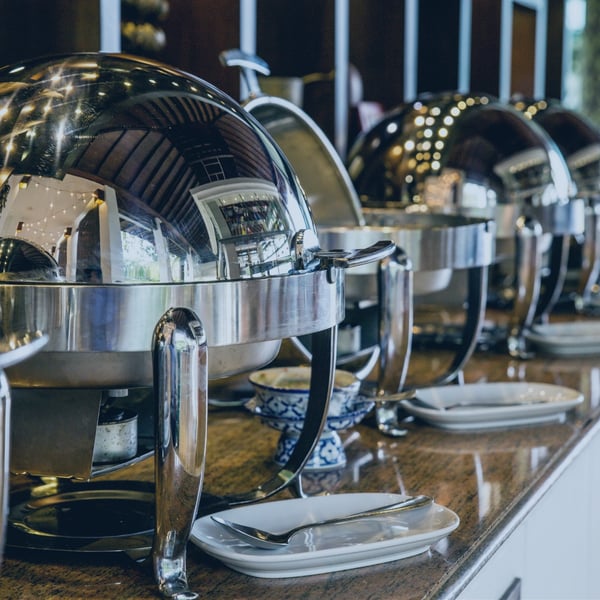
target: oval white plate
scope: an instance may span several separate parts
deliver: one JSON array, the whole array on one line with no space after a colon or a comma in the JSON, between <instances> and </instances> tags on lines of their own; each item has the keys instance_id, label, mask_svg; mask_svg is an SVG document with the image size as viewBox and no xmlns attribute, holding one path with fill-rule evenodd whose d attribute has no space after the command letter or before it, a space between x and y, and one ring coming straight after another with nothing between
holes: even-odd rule
<instances>
[{"instance_id":1,"label":"oval white plate","mask_svg":"<svg viewBox=\"0 0 600 600\"><path fill-rule=\"evenodd\" d=\"M526 333L527 339L543 352L557 356L583 356L600 354L600 321L576 321L565 323L554 323L535 325L532 331Z\"/></svg>"},{"instance_id":2,"label":"oval white plate","mask_svg":"<svg viewBox=\"0 0 600 600\"><path fill-rule=\"evenodd\" d=\"M459 518L454 512L440 505L434 504L424 508L364 519L354 522L307 529L297 534L286 548L279 550L266 550L253 547L240 541L225 528L217 524L208 516L198 519L192 528L191 541L207 553L219 559L230 568L252 576L267 578L295 577L344 570L397 560L425 552L434 544L452 532L459 524ZM399 501L406 497L400 494L378 493L352 493L268 502L222 511L216 514L232 521L275 531L287 529L306 522L330 518Z\"/></svg>"},{"instance_id":3,"label":"oval white plate","mask_svg":"<svg viewBox=\"0 0 600 600\"><path fill-rule=\"evenodd\" d=\"M415 400L406 400L401 403L407 412L436 426L448 429L465 430L493 428L533 424L563 419L566 411L583 402L583 396L579 391L557 385L542 383L510 382L492 382L486 383L441 386L417 390Z\"/></svg>"}]
</instances>

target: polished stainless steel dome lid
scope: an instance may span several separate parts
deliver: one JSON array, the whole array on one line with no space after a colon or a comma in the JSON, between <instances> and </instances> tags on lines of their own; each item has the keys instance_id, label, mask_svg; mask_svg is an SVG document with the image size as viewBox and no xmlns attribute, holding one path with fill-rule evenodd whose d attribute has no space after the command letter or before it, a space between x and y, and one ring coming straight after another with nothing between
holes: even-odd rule
<instances>
[{"instance_id":1,"label":"polished stainless steel dome lid","mask_svg":"<svg viewBox=\"0 0 600 600\"><path fill-rule=\"evenodd\" d=\"M515 98L512 102L516 109L523 112L525 116L541 126L549 135L562 153L577 188L578 195L586 197L600 194L600 129L583 114L567 108L557 100Z\"/></svg>"},{"instance_id":2,"label":"polished stainless steel dome lid","mask_svg":"<svg viewBox=\"0 0 600 600\"><path fill-rule=\"evenodd\" d=\"M425 94L412 103L402 105L386 114L371 130L360 136L349 153L349 172L364 206L388 206L413 210L434 211L497 219L499 237L513 236L515 219L527 210L533 213L547 230L577 229L581 224L561 223L563 206L567 213L573 186L566 164L556 146L540 127L526 119L520 112L490 96L453 93Z\"/></svg>"},{"instance_id":3,"label":"polished stainless steel dome lid","mask_svg":"<svg viewBox=\"0 0 600 600\"><path fill-rule=\"evenodd\" d=\"M284 154L260 125L230 97L204 81L164 65L131 57L103 54L80 54L36 60L0 69L0 145L2 152L0 171L0 236L24 239L41 247L58 263L63 281L98 284L161 283L241 279L285 274L304 269L302 250L317 248L318 244L310 211L303 192Z\"/></svg>"}]
</instances>

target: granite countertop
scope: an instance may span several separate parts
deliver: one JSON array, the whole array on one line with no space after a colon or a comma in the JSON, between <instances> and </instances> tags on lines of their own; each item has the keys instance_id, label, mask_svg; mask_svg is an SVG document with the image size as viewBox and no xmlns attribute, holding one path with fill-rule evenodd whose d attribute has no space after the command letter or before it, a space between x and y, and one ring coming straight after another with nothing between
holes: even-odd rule
<instances>
[{"instance_id":1,"label":"granite countertop","mask_svg":"<svg viewBox=\"0 0 600 600\"><path fill-rule=\"evenodd\" d=\"M443 431L417 421L407 422L408 436L396 439L382 436L368 421L343 434L348 461L347 467L323 477L307 474L301 479L306 492L386 492L429 495L461 516L460 527L425 554L385 564L341 572L295 578L263 579L238 574L191 545L188 552L188 575L191 587L203 597L227 599L347 599L349 594L358 599L456 598L462 587L535 502L555 475L567 464L568 457L598 430L598 360L590 358L541 358L519 362L501 354L475 353L465 371L465 382L494 381L548 382L582 390L586 401L568 414L566 421L509 429L467 433ZM0 576L0 599L63 598L143 599L156 597L156 589L149 566L136 563L122 554L54 553L8 548ZM211 409L209 420L209 442L204 490L217 494L245 491L266 478L273 470L271 459L278 435L241 408ZM153 480L151 459L113 474L115 479ZM292 497L289 490L272 499ZM20 486L24 481L15 477L13 485ZM419 358L426 369L427 357Z\"/></svg>"}]
</instances>

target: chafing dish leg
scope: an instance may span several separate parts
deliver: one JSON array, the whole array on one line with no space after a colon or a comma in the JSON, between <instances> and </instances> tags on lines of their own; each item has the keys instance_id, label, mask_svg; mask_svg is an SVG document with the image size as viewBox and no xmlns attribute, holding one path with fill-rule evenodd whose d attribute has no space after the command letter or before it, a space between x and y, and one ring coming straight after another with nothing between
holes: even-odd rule
<instances>
[{"instance_id":1,"label":"chafing dish leg","mask_svg":"<svg viewBox=\"0 0 600 600\"><path fill-rule=\"evenodd\" d=\"M198 598L188 587L186 569L186 548L200 498L204 472L207 424L207 347L205 333L199 320L191 310L180 308L173 308L166 312L156 326L153 339L153 368L156 417L155 434L155 478L156 486L155 531L152 554L155 575L161 595L179 600Z\"/></svg>"},{"instance_id":2,"label":"chafing dish leg","mask_svg":"<svg viewBox=\"0 0 600 600\"><path fill-rule=\"evenodd\" d=\"M520 216L517 221L516 238L516 248L517 278L515 303L508 334L508 350L510 355L516 358L529 358L526 347L525 333L532 325L540 293L541 280L541 253L540 242L543 231L539 222L533 218Z\"/></svg>"},{"instance_id":3,"label":"chafing dish leg","mask_svg":"<svg viewBox=\"0 0 600 600\"><path fill-rule=\"evenodd\" d=\"M588 304L591 302L595 287L600 276L600 200L594 200L589 208L588 206L585 222L585 233L582 252L582 266L575 306L578 312L583 312Z\"/></svg>"},{"instance_id":4,"label":"chafing dish leg","mask_svg":"<svg viewBox=\"0 0 600 600\"><path fill-rule=\"evenodd\" d=\"M377 395L395 394L403 387L408 367L411 348L413 320L412 299L413 282L411 262L402 249L397 249L394 254L380 261L378 272L378 289L380 313L379 322L380 364Z\"/></svg>"},{"instance_id":5,"label":"chafing dish leg","mask_svg":"<svg viewBox=\"0 0 600 600\"><path fill-rule=\"evenodd\" d=\"M536 321L547 324L550 314L554 308L563 290L567 274L568 260L570 245L570 235L559 235L553 237L550 252L550 273L544 280L544 288L540 296L536 309Z\"/></svg>"},{"instance_id":6,"label":"chafing dish leg","mask_svg":"<svg viewBox=\"0 0 600 600\"><path fill-rule=\"evenodd\" d=\"M468 268L468 280L467 303L466 319L461 343L446 372L434 380L430 385L444 385L450 383L461 383L463 379L463 368L475 349L484 321L487 298L488 270L487 266Z\"/></svg>"},{"instance_id":7,"label":"chafing dish leg","mask_svg":"<svg viewBox=\"0 0 600 600\"><path fill-rule=\"evenodd\" d=\"M375 412L377 427L383 434L395 437L406 435L406 430L399 426L397 414L397 401L388 399L401 393L405 381L411 351L413 318L412 301L412 266L406 254L398 248L394 254L380 261L378 274L379 318L379 366L375 398L377 402Z\"/></svg>"}]
</instances>

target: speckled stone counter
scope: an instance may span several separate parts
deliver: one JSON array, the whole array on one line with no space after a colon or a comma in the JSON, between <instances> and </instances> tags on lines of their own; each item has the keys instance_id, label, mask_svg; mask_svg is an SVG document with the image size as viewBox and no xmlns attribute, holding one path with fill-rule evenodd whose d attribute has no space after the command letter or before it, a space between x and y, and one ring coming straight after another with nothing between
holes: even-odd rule
<instances>
[{"instance_id":1,"label":"speckled stone counter","mask_svg":"<svg viewBox=\"0 0 600 600\"><path fill-rule=\"evenodd\" d=\"M465 381L512 381L549 382L582 390L586 401L568 415L566 422L474 433L446 432L416 421L407 422L408 436L398 439L386 438L367 422L343 434L348 460L346 469L329 473L323 481L307 474L302 480L307 493L326 490L333 493L367 491L428 494L457 513L462 521L459 528L425 554L381 565L335 573L288 579L259 579L235 573L190 544L188 556L188 574L191 585L203 598L280 600L285 599L319 600L380 599L454 598L501 541L502 537L530 509L576 449L597 433L598 419L600 359L563 358L517 361L496 353L477 353L465 370ZM58 598L84 598L129 599L157 597L151 569L120 554L73 554L38 552L8 548L0 576L0 599ZM209 446L204 490L217 494L247 490L273 470L271 459L278 435L241 408L212 409L209 420ZM151 460L113 475L121 479L152 479ZM274 499L292 496L288 490ZM428 357L421 357L425 369Z\"/></svg>"}]
</instances>

